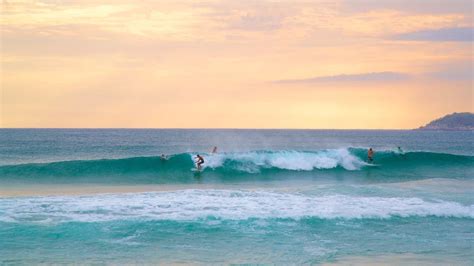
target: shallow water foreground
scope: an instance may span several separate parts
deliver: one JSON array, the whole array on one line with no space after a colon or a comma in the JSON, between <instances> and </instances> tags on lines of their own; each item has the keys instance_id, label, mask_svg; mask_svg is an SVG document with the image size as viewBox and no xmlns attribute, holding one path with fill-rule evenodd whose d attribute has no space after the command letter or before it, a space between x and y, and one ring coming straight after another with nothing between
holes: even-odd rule
<instances>
[{"instance_id":1,"label":"shallow water foreground","mask_svg":"<svg viewBox=\"0 0 474 266\"><path fill-rule=\"evenodd\" d=\"M406 262L448 261L457 264L470 264L472 260L472 244L474 240L474 203L470 194L473 185L471 181L464 182L464 190L456 195L442 194L458 184L450 180L434 180L444 184L443 188L420 189L430 182L426 180L421 182L360 185L326 184L287 189L277 185L269 190L260 188L232 189L190 189L153 192L78 195L9 197L0 199L0 237L5 240L1 242L2 263L72 263L80 261L90 263L273 263L281 264L296 263L335 263L356 256L360 262L370 262L373 257L388 258L401 254L412 254L402 260Z\"/></svg>"}]
</instances>

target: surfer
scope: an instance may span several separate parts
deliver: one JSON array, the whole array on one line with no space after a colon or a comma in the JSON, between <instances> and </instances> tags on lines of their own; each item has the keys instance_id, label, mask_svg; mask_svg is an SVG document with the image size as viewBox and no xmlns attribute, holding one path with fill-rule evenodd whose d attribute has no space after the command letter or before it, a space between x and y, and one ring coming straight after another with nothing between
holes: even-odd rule
<instances>
[{"instance_id":1,"label":"surfer","mask_svg":"<svg viewBox=\"0 0 474 266\"><path fill-rule=\"evenodd\" d=\"M197 153L196 159L197 159L196 163L197 167L198 172L199 171L201 170L201 166L204 162L204 161L203 157L198 154Z\"/></svg>"},{"instance_id":2,"label":"surfer","mask_svg":"<svg viewBox=\"0 0 474 266\"><path fill-rule=\"evenodd\" d=\"M373 160L374 152L372 148L369 148L367 155L367 158L369 163L373 162Z\"/></svg>"},{"instance_id":3,"label":"surfer","mask_svg":"<svg viewBox=\"0 0 474 266\"><path fill-rule=\"evenodd\" d=\"M165 154L161 154L160 159L162 160L160 161L164 161L168 160L168 158Z\"/></svg>"},{"instance_id":4,"label":"surfer","mask_svg":"<svg viewBox=\"0 0 474 266\"><path fill-rule=\"evenodd\" d=\"M212 152L210 153L217 153L217 146L214 146Z\"/></svg>"},{"instance_id":5,"label":"surfer","mask_svg":"<svg viewBox=\"0 0 474 266\"><path fill-rule=\"evenodd\" d=\"M398 145L396 154L400 157L404 159L407 159L406 153L404 152L400 146L399 147Z\"/></svg>"}]
</instances>

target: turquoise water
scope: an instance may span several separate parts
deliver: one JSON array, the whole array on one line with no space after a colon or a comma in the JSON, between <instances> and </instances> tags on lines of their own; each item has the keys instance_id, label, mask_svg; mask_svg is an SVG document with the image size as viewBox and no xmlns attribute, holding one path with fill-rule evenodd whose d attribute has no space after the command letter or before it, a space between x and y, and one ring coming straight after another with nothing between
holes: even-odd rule
<instances>
[{"instance_id":1,"label":"turquoise water","mask_svg":"<svg viewBox=\"0 0 474 266\"><path fill-rule=\"evenodd\" d=\"M376 261L400 263L399 256L408 255L404 263L419 264L434 263L468 265L474 264L474 132L285 130L226 130L32 129L0 129L0 193L22 188L33 193L0 197L0 264L80 263L143 264L195 263L200 264L305 264L346 263L356 258L364 263ZM192 172L193 158L197 153L203 154L205 161L203 172ZM72 189L75 193L34 194L45 188ZM86 187L111 187L108 193L89 194ZM374 163L366 162L367 147L375 148ZM150 187L143 192L133 192L135 186ZM218 146L218 154L209 153L213 146ZM169 156L166 161L158 157L163 153Z\"/></svg>"}]
</instances>

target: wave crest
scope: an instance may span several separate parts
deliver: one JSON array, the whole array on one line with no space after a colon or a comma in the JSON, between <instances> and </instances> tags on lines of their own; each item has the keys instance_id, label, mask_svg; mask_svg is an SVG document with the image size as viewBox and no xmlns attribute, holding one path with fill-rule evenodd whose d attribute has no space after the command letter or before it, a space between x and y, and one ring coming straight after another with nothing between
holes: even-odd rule
<instances>
[{"instance_id":1,"label":"wave crest","mask_svg":"<svg viewBox=\"0 0 474 266\"><path fill-rule=\"evenodd\" d=\"M367 164L357 157L353 155L346 149L338 149L336 150L328 150L316 152L286 151L276 151L272 152L266 151L261 151L238 153L211 154L207 156L207 162L203 167L212 169L225 168L253 173L258 172L262 169L268 169L273 168L286 170L303 171L309 171L317 169L331 169L341 167L347 170L357 170Z\"/></svg>"}]
</instances>

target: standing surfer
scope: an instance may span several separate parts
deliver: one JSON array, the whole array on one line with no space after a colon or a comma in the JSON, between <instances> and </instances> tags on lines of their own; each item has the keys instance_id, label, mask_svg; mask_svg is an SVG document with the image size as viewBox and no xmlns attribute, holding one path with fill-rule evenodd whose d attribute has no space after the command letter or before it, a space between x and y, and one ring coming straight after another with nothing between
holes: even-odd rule
<instances>
[{"instance_id":1,"label":"standing surfer","mask_svg":"<svg viewBox=\"0 0 474 266\"><path fill-rule=\"evenodd\" d=\"M397 149L398 154L404 155L404 151L402 150L400 146L398 146Z\"/></svg>"},{"instance_id":2,"label":"standing surfer","mask_svg":"<svg viewBox=\"0 0 474 266\"><path fill-rule=\"evenodd\" d=\"M203 157L198 154L197 153L196 159L197 159L196 163L197 167L198 172L199 171L201 170L201 166L204 162L204 161Z\"/></svg>"},{"instance_id":3,"label":"standing surfer","mask_svg":"<svg viewBox=\"0 0 474 266\"><path fill-rule=\"evenodd\" d=\"M367 155L367 158L369 163L373 162L373 160L374 152L372 148L369 148Z\"/></svg>"}]
</instances>

